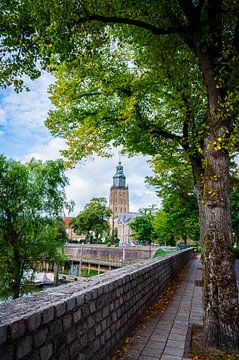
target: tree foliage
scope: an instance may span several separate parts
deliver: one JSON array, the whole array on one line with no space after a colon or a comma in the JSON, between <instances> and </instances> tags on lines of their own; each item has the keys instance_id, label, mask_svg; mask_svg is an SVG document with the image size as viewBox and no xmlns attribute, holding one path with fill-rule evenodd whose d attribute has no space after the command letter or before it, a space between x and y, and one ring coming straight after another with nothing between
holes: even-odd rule
<instances>
[{"instance_id":1,"label":"tree foliage","mask_svg":"<svg viewBox=\"0 0 239 360\"><path fill-rule=\"evenodd\" d=\"M109 234L109 226L108 221L111 215L111 209L107 206L107 202L105 198L92 198L89 203L86 204L83 211L70 222L74 230L78 234L85 234L86 236L85 238L86 242L94 243L98 243L103 241L103 236Z\"/></svg>"},{"instance_id":2,"label":"tree foliage","mask_svg":"<svg viewBox=\"0 0 239 360\"><path fill-rule=\"evenodd\" d=\"M153 222L155 210L153 206L152 208L148 208L142 209L139 210L140 215L135 217L132 221L129 222L129 227L131 228L132 232L131 239L135 240L141 244L151 244L152 241L156 238L156 234L153 226Z\"/></svg>"},{"instance_id":3,"label":"tree foliage","mask_svg":"<svg viewBox=\"0 0 239 360\"><path fill-rule=\"evenodd\" d=\"M43 164L39 161L33 160L26 164L22 164L13 160L7 160L4 156L0 156L0 244L1 260L0 264L1 274L1 290L2 295L6 295L13 294L14 299L19 296L20 284L25 270L36 268L37 262L48 261L58 261L62 256L62 245L65 238L62 228L62 221L63 209L66 205L64 189L67 183L67 179L64 174L64 165L62 161L49 161Z\"/></svg>"},{"instance_id":4,"label":"tree foliage","mask_svg":"<svg viewBox=\"0 0 239 360\"><path fill-rule=\"evenodd\" d=\"M177 156L171 157L171 160L163 158L159 155L157 155L152 162L155 175L146 179L151 184L155 186L157 194L162 201L162 210L158 212L154 221L154 225L166 241L170 241L173 235L173 237L178 240L183 238L186 243L187 239L198 241L200 237L199 230L199 217L197 199L195 194L192 174L190 164L189 162Z\"/></svg>"}]
</instances>

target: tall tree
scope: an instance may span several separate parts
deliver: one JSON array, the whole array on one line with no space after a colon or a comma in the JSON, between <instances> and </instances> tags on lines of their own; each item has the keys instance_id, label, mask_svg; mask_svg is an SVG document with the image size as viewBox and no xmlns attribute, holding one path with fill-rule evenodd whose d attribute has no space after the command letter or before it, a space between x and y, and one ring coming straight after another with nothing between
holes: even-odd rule
<instances>
[{"instance_id":1,"label":"tall tree","mask_svg":"<svg viewBox=\"0 0 239 360\"><path fill-rule=\"evenodd\" d=\"M153 222L155 211L154 207L150 208L147 208L139 210L140 215L135 217L132 221L129 222L129 226L132 230L132 239L137 241L142 244L149 244L149 246L156 237L156 234L154 230L153 223Z\"/></svg>"},{"instance_id":2,"label":"tall tree","mask_svg":"<svg viewBox=\"0 0 239 360\"><path fill-rule=\"evenodd\" d=\"M37 262L48 261L58 261L62 256L62 241L59 242L59 220L62 219L63 209L66 204L64 190L67 183L67 179L64 174L64 165L62 161L49 161L44 164L38 161L33 160L26 164L22 164L13 160L7 160L4 156L0 156L0 245L1 259L0 263L1 275L0 279L2 294L8 295L11 294L15 298L19 297L20 285L25 270L35 268Z\"/></svg>"},{"instance_id":3,"label":"tall tree","mask_svg":"<svg viewBox=\"0 0 239 360\"><path fill-rule=\"evenodd\" d=\"M74 231L78 234L85 234L87 238L85 238L87 242L98 243L103 241L102 237L109 232L109 226L108 221L111 215L111 209L107 206L107 202L105 198L92 198L89 203L86 204L83 211L71 221Z\"/></svg>"},{"instance_id":4,"label":"tall tree","mask_svg":"<svg viewBox=\"0 0 239 360\"><path fill-rule=\"evenodd\" d=\"M204 315L205 341L212 346L224 346L229 349L237 349L239 342L239 328L238 291L235 278L229 199L229 155L238 141L238 88L239 8L238 2L233 0L173 0L128 2L99 0L93 1L22 0L14 2L2 1L0 8L1 30L1 50L8 55L2 57L3 80L16 77L14 75L33 68L37 55L46 64L51 62L52 69L64 60L72 62L59 70L67 81L59 81L53 96L60 112L53 113L47 123L53 134L66 137L69 147L68 155L70 163L74 163L82 157L95 151L102 153L106 145L122 143L127 151L155 154L161 151L165 153L183 150L191 161L199 209L200 229L204 252ZM29 65L24 64L24 57L28 56ZM122 60L122 51L126 55Z\"/></svg>"},{"instance_id":5,"label":"tall tree","mask_svg":"<svg viewBox=\"0 0 239 360\"><path fill-rule=\"evenodd\" d=\"M152 162L155 175L147 178L147 182L155 186L157 194L162 201L162 209L157 215L154 221L154 226L159 230L163 231L165 237L170 239L170 235L174 235L176 239L184 239L186 243L187 238L188 239L199 241L199 218L196 194L194 190L192 173L190 163L176 154L170 157L170 159L157 155Z\"/></svg>"}]
</instances>

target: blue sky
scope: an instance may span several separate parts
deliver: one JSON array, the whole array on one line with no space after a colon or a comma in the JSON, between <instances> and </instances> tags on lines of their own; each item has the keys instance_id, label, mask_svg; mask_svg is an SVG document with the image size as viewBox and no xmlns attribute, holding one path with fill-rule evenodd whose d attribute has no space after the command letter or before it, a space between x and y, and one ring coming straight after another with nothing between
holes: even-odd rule
<instances>
[{"instance_id":1,"label":"blue sky","mask_svg":"<svg viewBox=\"0 0 239 360\"><path fill-rule=\"evenodd\" d=\"M28 161L33 157L44 161L50 159L56 159L60 157L59 150L64 148L65 145L63 140L59 138L53 138L44 124L48 112L52 105L48 98L47 89L54 79L49 75L45 73L38 79L33 82L28 80L25 81L31 91L17 94L10 88L0 91L0 140L1 148L0 152L7 156L24 162ZM112 158L102 158L96 157L94 161L88 158L85 165L77 165L75 169L66 171L71 184L66 188L67 198L75 201L76 205L73 215L78 213L92 197L104 196L108 199L109 195L109 191L118 160L118 153L117 150ZM138 156L131 159L121 155L121 159L129 188L130 202L130 211L136 211L142 207L146 207L152 204L157 204L159 201L155 194L154 189L148 187L144 182L145 176L151 173L146 157Z\"/></svg>"}]
</instances>

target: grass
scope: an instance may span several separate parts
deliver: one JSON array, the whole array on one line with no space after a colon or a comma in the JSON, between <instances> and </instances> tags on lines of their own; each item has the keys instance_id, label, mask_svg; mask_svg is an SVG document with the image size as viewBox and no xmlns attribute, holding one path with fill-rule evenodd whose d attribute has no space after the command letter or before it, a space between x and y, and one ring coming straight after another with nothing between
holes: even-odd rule
<instances>
[{"instance_id":1,"label":"grass","mask_svg":"<svg viewBox=\"0 0 239 360\"><path fill-rule=\"evenodd\" d=\"M169 254L171 253L168 251L166 251L161 249L159 249L155 252L154 257L159 257Z\"/></svg>"},{"instance_id":2,"label":"grass","mask_svg":"<svg viewBox=\"0 0 239 360\"><path fill-rule=\"evenodd\" d=\"M88 271L88 269L82 269L81 272L81 276L85 277L89 277L93 276L98 275L98 271L96 270L92 270Z\"/></svg>"}]
</instances>

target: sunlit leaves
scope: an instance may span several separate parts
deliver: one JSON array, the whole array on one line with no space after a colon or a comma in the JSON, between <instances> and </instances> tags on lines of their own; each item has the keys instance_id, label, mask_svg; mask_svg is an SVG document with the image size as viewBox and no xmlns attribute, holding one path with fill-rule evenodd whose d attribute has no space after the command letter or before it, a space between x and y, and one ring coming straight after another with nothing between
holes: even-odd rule
<instances>
[{"instance_id":1,"label":"sunlit leaves","mask_svg":"<svg viewBox=\"0 0 239 360\"><path fill-rule=\"evenodd\" d=\"M0 155L0 254L1 282L4 282L6 290L11 290L16 298L18 296L20 283L24 270L36 267L37 262L59 260L62 256L62 244L65 238L65 233L62 227L62 221L64 206L71 205L66 203L64 189L68 182L64 174L64 165L62 161L49 161L44 164L33 159L28 164L22 164L13 160L8 160L4 157Z\"/></svg>"}]
</instances>

